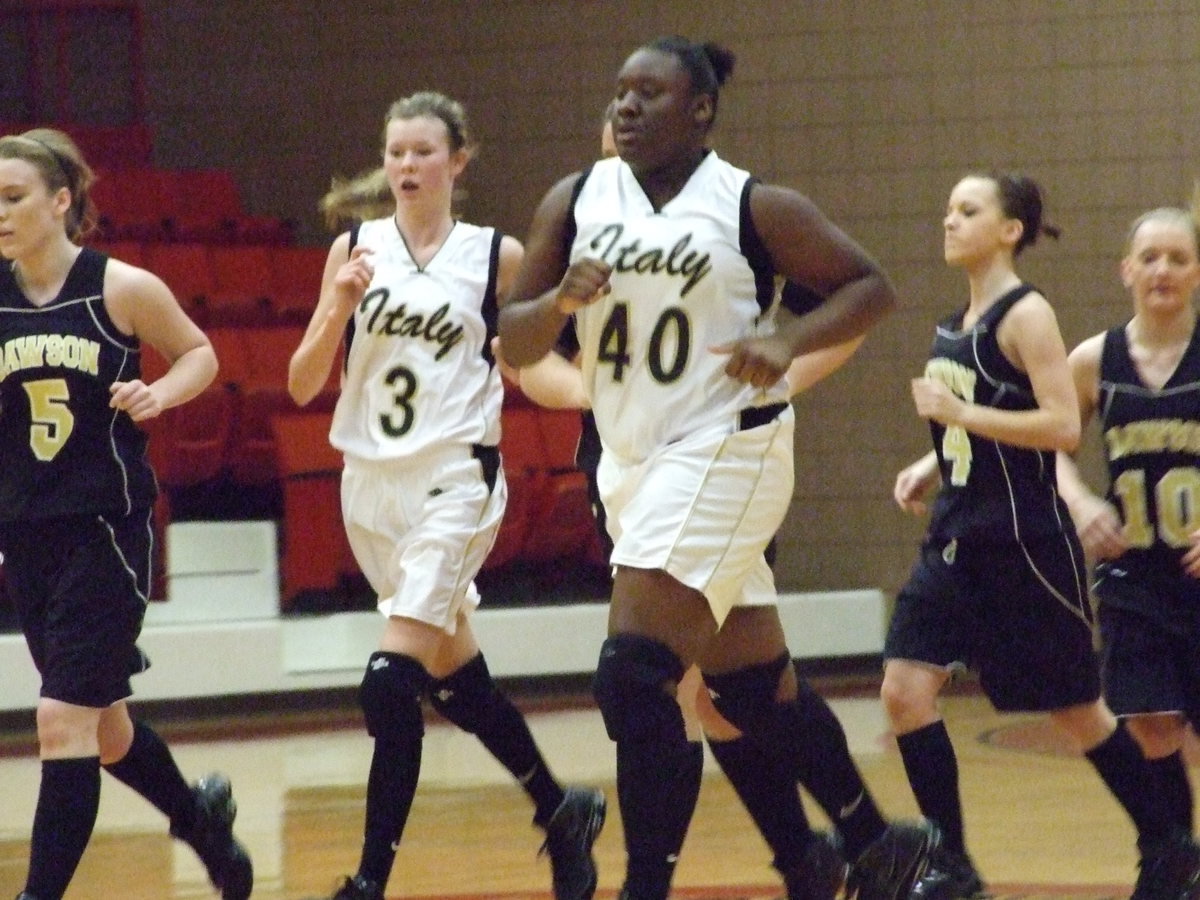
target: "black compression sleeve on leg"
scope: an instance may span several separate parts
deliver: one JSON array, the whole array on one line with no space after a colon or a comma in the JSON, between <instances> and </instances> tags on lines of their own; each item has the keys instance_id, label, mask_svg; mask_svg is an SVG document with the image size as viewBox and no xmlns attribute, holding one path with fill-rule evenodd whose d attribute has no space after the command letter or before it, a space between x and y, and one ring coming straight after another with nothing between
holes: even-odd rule
<instances>
[{"instance_id":1,"label":"black compression sleeve on leg","mask_svg":"<svg viewBox=\"0 0 1200 900\"><path fill-rule=\"evenodd\" d=\"M617 784L628 858L625 888L629 896L643 900L666 900L673 872L699 793L703 747L688 741L681 711L670 689L682 678L684 667L674 653L662 643L636 635L615 635L603 644L593 688L608 734L617 744Z\"/></svg>"},{"instance_id":2,"label":"black compression sleeve on leg","mask_svg":"<svg viewBox=\"0 0 1200 900\"><path fill-rule=\"evenodd\" d=\"M514 777L535 803L534 823L543 828L563 801L563 791L546 764L522 715L507 697L498 690L483 657L480 653L446 678L434 681L430 690L431 705L441 714L461 729L478 737L482 744Z\"/></svg>"},{"instance_id":3,"label":"black compression sleeve on leg","mask_svg":"<svg viewBox=\"0 0 1200 900\"><path fill-rule=\"evenodd\" d=\"M369 733L375 738L375 744L368 778L363 850L358 875L381 885L386 884L415 794L420 769L424 728L420 699L430 679L421 664L411 657L394 653L378 652L371 655L360 689L360 700Z\"/></svg>"}]
</instances>

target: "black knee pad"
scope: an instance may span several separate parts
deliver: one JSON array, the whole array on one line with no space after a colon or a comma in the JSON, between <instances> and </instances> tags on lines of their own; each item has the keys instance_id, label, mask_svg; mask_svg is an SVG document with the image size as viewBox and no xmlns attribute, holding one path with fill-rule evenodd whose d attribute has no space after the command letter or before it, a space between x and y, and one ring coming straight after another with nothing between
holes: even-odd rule
<instances>
[{"instance_id":1,"label":"black knee pad","mask_svg":"<svg viewBox=\"0 0 1200 900\"><path fill-rule=\"evenodd\" d=\"M610 637L603 644L593 686L593 691L609 737L613 740L674 740L681 734L685 736L682 714L674 697L667 689L668 683L678 683L685 671L681 661L666 645L651 639L635 635L622 634Z\"/></svg>"},{"instance_id":2,"label":"black knee pad","mask_svg":"<svg viewBox=\"0 0 1200 900\"><path fill-rule=\"evenodd\" d=\"M704 674L704 682L710 693L715 707L724 718L740 730L749 732L761 728L775 712L777 705L776 696L780 679L790 662L790 656L786 652L770 662L751 666L719 675Z\"/></svg>"},{"instance_id":3,"label":"black knee pad","mask_svg":"<svg viewBox=\"0 0 1200 900\"><path fill-rule=\"evenodd\" d=\"M380 651L371 654L359 691L359 699L368 732L372 737L382 740L401 740L424 733L421 698L431 678L418 661L407 655Z\"/></svg>"},{"instance_id":4,"label":"black knee pad","mask_svg":"<svg viewBox=\"0 0 1200 900\"><path fill-rule=\"evenodd\" d=\"M430 689L431 705L448 720L466 732L476 734L486 728L500 696L483 656L479 654L463 666L446 678L433 680Z\"/></svg>"}]
</instances>

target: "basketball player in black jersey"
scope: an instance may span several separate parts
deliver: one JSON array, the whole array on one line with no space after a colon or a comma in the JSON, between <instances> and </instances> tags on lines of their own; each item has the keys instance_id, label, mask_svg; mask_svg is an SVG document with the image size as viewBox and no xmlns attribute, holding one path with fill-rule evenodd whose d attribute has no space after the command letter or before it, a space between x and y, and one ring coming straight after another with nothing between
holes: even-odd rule
<instances>
[{"instance_id":1,"label":"basketball player in black jersey","mask_svg":"<svg viewBox=\"0 0 1200 900\"><path fill-rule=\"evenodd\" d=\"M1133 299L1134 315L1129 321L1085 340L1069 356L1084 426L1099 418L1110 479L1106 498L1097 497L1086 485L1074 460L1066 453L1058 454L1058 483L1089 557L1098 561L1094 585L1102 640L1105 698L1139 743L1161 785L1159 795L1180 834L1192 834L1194 800L1182 753L1188 723L1200 728L1200 507L1200 354L1194 298L1200 283L1196 213L1179 208L1159 208L1139 216L1130 230L1120 274Z\"/></svg>"},{"instance_id":2,"label":"basketball player in black jersey","mask_svg":"<svg viewBox=\"0 0 1200 900\"><path fill-rule=\"evenodd\" d=\"M147 601L152 553L151 513L157 486L146 460L146 436L138 424L197 395L215 376L218 364L208 339L185 315L165 285L152 274L77 245L94 218L87 191L94 176L74 144L59 130L38 129L0 139L0 357L0 546L8 591L42 681L37 713L41 782L32 829L29 873L20 900L60 900L94 830L103 768L148 799L169 818L171 834L194 847L224 900L246 900L253 884L251 861L230 830L236 809L226 778L211 774L189 788L166 746L147 724L132 721L126 702L131 693L130 677L149 664L136 645ZM149 343L170 362L169 371L148 385L141 379L139 361L141 342Z\"/></svg>"},{"instance_id":3,"label":"basketball player in black jersey","mask_svg":"<svg viewBox=\"0 0 1200 900\"><path fill-rule=\"evenodd\" d=\"M1045 298L1016 274L1013 259L1043 233L1058 234L1043 224L1041 189L1026 176L968 175L952 189L944 222L946 263L966 271L971 292L967 306L939 323L925 374L911 383L917 413L929 422L935 449L899 474L893 493L898 504L909 512L923 512L925 495L942 483L917 564L899 595L886 644L882 695L919 807L943 829L944 841L912 895L917 900L950 900L979 893L984 888L965 848L956 757L935 701L955 666L976 666L984 692L999 711L1041 711L1072 736L1136 825L1142 858L1138 897L1178 900L1196 896L1200 857L1190 836L1180 834L1137 744L1101 699L1082 549L1055 484L1055 451L1074 451L1080 434L1079 414L1065 351L1053 310Z\"/></svg>"}]
</instances>

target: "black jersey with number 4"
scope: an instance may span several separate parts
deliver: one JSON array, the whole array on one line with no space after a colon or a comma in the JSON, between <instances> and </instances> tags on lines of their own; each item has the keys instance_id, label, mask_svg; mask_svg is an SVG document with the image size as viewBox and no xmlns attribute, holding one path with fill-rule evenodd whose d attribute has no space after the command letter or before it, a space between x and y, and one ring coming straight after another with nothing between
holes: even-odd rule
<instances>
[{"instance_id":1,"label":"black jersey with number 4","mask_svg":"<svg viewBox=\"0 0 1200 900\"><path fill-rule=\"evenodd\" d=\"M1010 541L1062 532L1070 521L1055 484L1055 453L1011 445L972 433L959 426L947 427L931 420L930 427L943 484L935 503L930 530L931 538L948 540L967 536L985 540ZM1024 283L1000 297L970 328L963 329L964 309L939 322L925 376L945 383L955 395L973 404L1014 411L1038 408L1029 377L1010 362L998 344L997 333L1003 318L1018 301L1035 289Z\"/></svg>"},{"instance_id":2,"label":"black jersey with number 4","mask_svg":"<svg viewBox=\"0 0 1200 900\"><path fill-rule=\"evenodd\" d=\"M139 342L117 330L104 308L103 287L107 256L86 248L79 253L58 296L42 307L33 306L21 291L11 265L0 266L0 460L0 521L16 521L102 512L122 513L152 504L156 494L155 480L146 458L146 435L125 412L109 408L111 383L140 378Z\"/></svg>"},{"instance_id":3,"label":"black jersey with number 4","mask_svg":"<svg viewBox=\"0 0 1200 900\"><path fill-rule=\"evenodd\" d=\"M1122 515L1124 534L1131 548L1118 559L1101 566L1101 574L1170 586L1176 603L1190 604L1193 613L1200 610L1200 582L1184 574L1179 559L1192 543L1190 535L1200 529L1200 336L1195 331L1174 372L1159 390L1145 386L1130 355L1124 326L1106 331L1100 364L1098 409L1110 479L1109 498ZM1135 595L1127 595L1124 603L1137 602ZM1155 603L1166 602L1160 592Z\"/></svg>"}]
</instances>

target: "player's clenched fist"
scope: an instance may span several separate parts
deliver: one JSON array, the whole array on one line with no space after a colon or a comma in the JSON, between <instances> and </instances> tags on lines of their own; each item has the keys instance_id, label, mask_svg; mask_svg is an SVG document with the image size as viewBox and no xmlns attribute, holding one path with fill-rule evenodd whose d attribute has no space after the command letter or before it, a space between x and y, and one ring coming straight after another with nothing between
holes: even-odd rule
<instances>
[{"instance_id":1,"label":"player's clenched fist","mask_svg":"<svg viewBox=\"0 0 1200 900\"><path fill-rule=\"evenodd\" d=\"M601 260L592 258L582 258L570 264L561 281L556 295L556 306L561 313L569 315L581 308L595 302L611 290L609 281L612 271L611 267Z\"/></svg>"}]
</instances>

